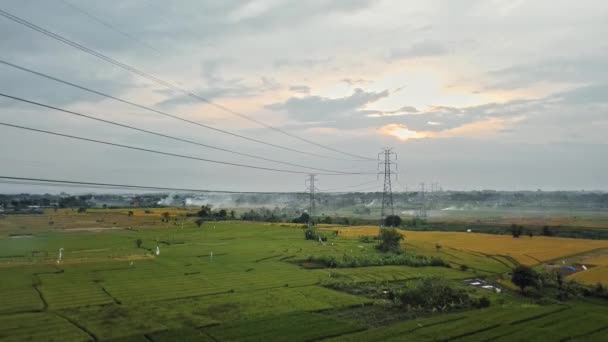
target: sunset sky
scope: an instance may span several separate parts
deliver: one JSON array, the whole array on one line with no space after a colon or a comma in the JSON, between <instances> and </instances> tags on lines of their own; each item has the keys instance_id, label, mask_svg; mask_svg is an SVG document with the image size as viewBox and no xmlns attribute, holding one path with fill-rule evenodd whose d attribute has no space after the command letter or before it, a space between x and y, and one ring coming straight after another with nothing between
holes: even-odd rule
<instances>
[{"instance_id":1,"label":"sunset sky","mask_svg":"<svg viewBox=\"0 0 608 342\"><path fill-rule=\"evenodd\" d=\"M394 190L415 189L420 182L438 182L444 189L555 190L608 190L608 1L457 0L453 1L314 0L214 1L187 0L169 1L140 0L118 1L0 0L0 9L219 104L229 111L196 100L110 64L0 16L0 59L105 93L192 120L274 144L341 159L353 159L263 127L230 113L236 111L301 137L351 153L375 159L381 148L389 145L398 153L399 177ZM12 176L174 187L252 191L303 191L305 175L253 170L126 150L0 126L0 176ZM0 93L215 146L312 167L366 173L378 170L375 161L334 160L289 152L211 131L79 90L0 64ZM48 130L123 144L223 161L285 169L302 170L156 137L0 97L0 122ZM319 189L335 188L376 180L376 175L319 176ZM58 189L0 184L0 191L54 191Z\"/></svg>"}]
</instances>

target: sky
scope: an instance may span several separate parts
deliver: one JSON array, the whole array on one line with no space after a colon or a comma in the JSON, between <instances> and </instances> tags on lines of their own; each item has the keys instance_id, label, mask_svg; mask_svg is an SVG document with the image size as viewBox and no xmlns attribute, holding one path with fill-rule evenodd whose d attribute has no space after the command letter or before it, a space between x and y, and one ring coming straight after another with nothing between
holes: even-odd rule
<instances>
[{"instance_id":1,"label":"sky","mask_svg":"<svg viewBox=\"0 0 608 342\"><path fill-rule=\"evenodd\" d=\"M439 183L444 190L608 190L608 39L608 2L597 0L568 1L474 0L435 1L339 0L174 1L134 0L115 2L84 0L0 0L1 10L198 96L198 100L55 40L0 15L0 60L33 70L169 114L250 138L242 139L74 88L0 63L0 93L195 142L296 165L286 165L164 138L26 103L0 96L0 122L199 158L302 172L290 173L239 167L126 149L28 131L0 125L0 176L202 189L249 191L304 191L306 173L325 173L311 168L361 174L317 176L318 189L381 190L383 178L376 175L378 152L390 146L397 155L398 171L392 187L398 191L418 189L420 182ZM68 189L0 183L0 192L55 192ZM372 159L364 161L314 144ZM242 118L242 114L293 136Z\"/></svg>"}]
</instances>

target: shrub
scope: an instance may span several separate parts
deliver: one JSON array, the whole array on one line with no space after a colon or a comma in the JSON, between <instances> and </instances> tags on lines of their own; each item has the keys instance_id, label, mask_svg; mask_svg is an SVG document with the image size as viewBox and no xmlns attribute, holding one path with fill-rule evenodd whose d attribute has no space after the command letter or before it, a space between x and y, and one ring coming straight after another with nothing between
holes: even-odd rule
<instances>
[{"instance_id":1,"label":"shrub","mask_svg":"<svg viewBox=\"0 0 608 342\"><path fill-rule=\"evenodd\" d=\"M489 307L491 303L489 299L485 296L483 296L475 301L474 306L477 308L484 308Z\"/></svg>"},{"instance_id":2,"label":"shrub","mask_svg":"<svg viewBox=\"0 0 608 342\"><path fill-rule=\"evenodd\" d=\"M439 267L448 267L448 264L439 258L431 258L424 256L402 253L401 254L387 253L388 254L363 255L357 256L345 254L341 259L334 256L309 256L306 261L313 263L322 265L329 268L348 268L374 266L397 265L416 267L434 266Z\"/></svg>"},{"instance_id":3,"label":"shrub","mask_svg":"<svg viewBox=\"0 0 608 342\"><path fill-rule=\"evenodd\" d=\"M373 237L369 236L363 236L359 238L359 241L363 243L373 243L375 239Z\"/></svg>"},{"instance_id":4,"label":"shrub","mask_svg":"<svg viewBox=\"0 0 608 342\"><path fill-rule=\"evenodd\" d=\"M407 288L396 294L396 296L404 307L410 309L419 310L448 311L471 307L481 307L490 305L489 298L481 299L477 299L470 297L466 290L458 288L452 287L444 278L434 276L430 277L425 277L419 280L412 286Z\"/></svg>"},{"instance_id":5,"label":"shrub","mask_svg":"<svg viewBox=\"0 0 608 342\"><path fill-rule=\"evenodd\" d=\"M463 264L461 266L460 264L460 269L461 271L465 271L466 272L469 268L467 265Z\"/></svg>"},{"instance_id":6,"label":"shrub","mask_svg":"<svg viewBox=\"0 0 608 342\"><path fill-rule=\"evenodd\" d=\"M381 242L377 247L377 249L383 252L387 252L400 253L401 251L400 241L403 240L403 237L396 228L389 229L385 228L380 231L379 239Z\"/></svg>"}]
</instances>

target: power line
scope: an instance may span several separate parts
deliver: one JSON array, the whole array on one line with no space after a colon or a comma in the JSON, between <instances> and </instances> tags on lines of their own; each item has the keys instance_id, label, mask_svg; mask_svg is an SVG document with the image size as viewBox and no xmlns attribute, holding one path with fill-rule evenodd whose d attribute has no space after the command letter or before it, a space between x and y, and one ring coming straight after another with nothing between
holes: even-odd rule
<instances>
[{"instance_id":1,"label":"power line","mask_svg":"<svg viewBox=\"0 0 608 342\"><path fill-rule=\"evenodd\" d=\"M44 104L17 97L1 93L0 96L30 104L59 111L64 113L81 117L133 130L169 139L209 148L239 155L248 157L282 164L292 166L327 172L342 173L342 171L332 170L312 167L286 162L239 152L223 148L205 144L177 137L155 132L116 122L99 118L84 114Z\"/></svg>"},{"instance_id":2,"label":"power line","mask_svg":"<svg viewBox=\"0 0 608 342\"><path fill-rule=\"evenodd\" d=\"M345 159L336 158L299 150L271 143L260 140L217 128L194 121L161 111L139 104L113 96L73 83L30 69L2 60L0 60L0 63L32 74L70 86L92 93L123 103L161 115L165 116L191 124L215 131L242 139L292 152L328 159L341 160Z\"/></svg>"},{"instance_id":3,"label":"power line","mask_svg":"<svg viewBox=\"0 0 608 342\"><path fill-rule=\"evenodd\" d=\"M139 39L133 36L128 33L123 31L108 23L98 17L66 0L59 0L64 4L74 10L86 16L109 29L113 31L146 47L160 54L162 53L154 47Z\"/></svg>"},{"instance_id":4,"label":"power line","mask_svg":"<svg viewBox=\"0 0 608 342\"><path fill-rule=\"evenodd\" d=\"M325 192L339 190L353 188L355 188L366 185L376 183L378 182L378 180L374 180L374 181L362 183L360 184L346 186L342 187L327 189L322 189L319 191Z\"/></svg>"},{"instance_id":5,"label":"power line","mask_svg":"<svg viewBox=\"0 0 608 342\"><path fill-rule=\"evenodd\" d=\"M109 142L93 139L81 137L60 133L39 129L23 126L0 122L0 125L9 127L41 133L90 142L117 147L134 150L175 157L226 165L270 171L297 174L308 174L307 172L301 171L280 169L243 164L221 161L197 157L172 153L138 147ZM358 175L365 174L367 173L325 173L322 175Z\"/></svg>"},{"instance_id":6,"label":"power line","mask_svg":"<svg viewBox=\"0 0 608 342\"><path fill-rule=\"evenodd\" d=\"M374 160L371 158L365 157L338 150L336 149L293 134L276 127L267 124L259 120L253 118L247 115L236 111L193 93L157 77L118 61L99 52L93 50L85 46L68 39L58 34L54 33L0 9L0 15L1 15L15 22L30 28L36 31L61 42L68 45L99 58L109 63L129 71L150 80L202 102L216 107L229 113L258 124L262 126L291 137L308 143L334 152L365 160Z\"/></svg>"},{"instance_id":7,"label":"power line","mask_svg":"<svg viewBox=\"0 0 608 342\"><path fill-rule=\"evenodd\" d=\"M166 187L134 185L118 184L91 182L75 181L60 180L40 178L26 178L22 177L0 176L0 179L5 180L0 182L6 184L21 184L32 185L55 186L82 187L112 189L129 189L140 190L163 191L196 192L226 193L237 194L283 194L298 193L296 192L255 192L222 190L200 189Z\"/></svg>"}]
</instances>

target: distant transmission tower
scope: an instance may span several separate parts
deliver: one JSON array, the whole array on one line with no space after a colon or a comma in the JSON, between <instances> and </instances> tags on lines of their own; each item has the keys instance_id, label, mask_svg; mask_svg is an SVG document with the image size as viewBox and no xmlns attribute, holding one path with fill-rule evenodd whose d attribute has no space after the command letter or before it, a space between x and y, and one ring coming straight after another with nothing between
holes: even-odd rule
<instances>
[{"instance_id":1,"label":"distant transmission tower","mask_svg":"<svg viewBox=\"0 0 608 342\"><path fill-rule=\"evenodd\" d=\"M398 167L396 163L397 158L397 154L393 152L391 148L384 148L378 155L379 164L378 165L378 175L383 174L384 176L384 182L382 198L381 217L381 226L383 224L388 211L390 215L394 215L394 210L391 177L398 174Z\"/></svg>"},{"instance_id":2,"label":"distant transmission tower","mask_svg":"<svg viewBox=\"0 0 608 342\"><path fill-rule=\"evenodd\" d=\"M418 217L422 218L426 218L427 216L426 202L425 189L425 183L423 182L421 183L420 183L421 203L420 209L418 215Z\"/></svg>"},{"instance_id":3,"label":"distant transmission tower","mask_svg":"<svg viewBox=\"0 0 608 342\"><path fill-rule=\"evenodd\" d=\"M309 221L307 225L312 226L313 222L313 218L315 207L315 193L316 189L315 184L315 179L316 175L312 174L310 174L306 180L305 183L306 191L309 195Z\"/></svg>"}]
</instances>

